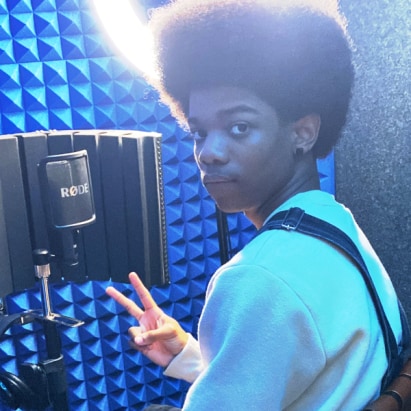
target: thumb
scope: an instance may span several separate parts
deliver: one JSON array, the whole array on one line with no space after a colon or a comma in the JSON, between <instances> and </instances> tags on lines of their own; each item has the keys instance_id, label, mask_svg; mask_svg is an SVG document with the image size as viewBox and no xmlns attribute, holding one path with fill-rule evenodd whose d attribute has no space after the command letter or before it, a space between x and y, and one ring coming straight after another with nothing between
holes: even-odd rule
<instances>
[{"instance_id":1,"label":"thumb","mask_svg":"<svg viewBox=\"0 0 411 411\"><path fill-rule=\"evenodd\" d=\"M167 323L160 328L152 330L145 332L141 332L140 334L136 335L133 341L138 345L142 346L143 345L149 345L159 341L167 340L171 338L175 337L175 333L172 327L171 328Z\"/></svg>"}]
</instances>

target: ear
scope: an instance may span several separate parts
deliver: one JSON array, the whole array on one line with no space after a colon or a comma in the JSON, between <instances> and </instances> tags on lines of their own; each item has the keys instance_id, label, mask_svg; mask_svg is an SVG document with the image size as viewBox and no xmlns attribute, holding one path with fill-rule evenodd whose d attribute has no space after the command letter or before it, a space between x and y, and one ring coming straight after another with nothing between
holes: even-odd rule
<instances>
[{"instance_id":1,"label":"ear","mask_svg":"<svg viewBox=\"0 0 411 411\"><path fill-rule=\"evenodd\" d=\"M300 152L302 149L304 154L308 152L312 149L315 144L317 140L320 128L321 122L320 116L316 114L311 114L301 118L292 124L292 128L294 139L294 145L295 151L299 150Z\"/></svg>"}]
</instances>

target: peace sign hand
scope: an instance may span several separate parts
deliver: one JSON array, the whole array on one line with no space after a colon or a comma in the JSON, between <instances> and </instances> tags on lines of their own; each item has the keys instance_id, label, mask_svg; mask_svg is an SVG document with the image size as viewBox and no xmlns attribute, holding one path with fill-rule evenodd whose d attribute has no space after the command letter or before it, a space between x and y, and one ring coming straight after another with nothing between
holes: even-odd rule
<instances>
[{"instance_id":1,"label":"peace sign hand","mask_svg":"<svg viewBox=\"0 0 411 411\"><path fill-rule=\"evenodd\" d=\"M111 286L106 289L106 293L127 310L139 322L139 326L129 328L130 344L131 347L141 352L154 362L162 367L166 367L176 355L182 351L188 340L188 334L181 327L176 320L164 313L157 305L149 292L136 273L129 273L129 279L142 303L144 310L139 307L130 299Z\"/></svg>"}]
</instances>

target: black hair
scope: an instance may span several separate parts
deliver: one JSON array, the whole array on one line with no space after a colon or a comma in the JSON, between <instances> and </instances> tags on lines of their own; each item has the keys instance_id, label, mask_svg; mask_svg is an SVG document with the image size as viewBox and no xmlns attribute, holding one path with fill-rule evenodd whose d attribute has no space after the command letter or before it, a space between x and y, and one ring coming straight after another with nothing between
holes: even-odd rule
<instances>
[{"instance_id":1,"label":"black hair","mask_svg":"<svg viewBox=\"0 0 411 411\"><path fill-rule=\"evenodd\" d=\"M310 0L280 6L273 0L177 0L155 12L150 23L155 39L158 82L154 84L164 102L169 105L174 116L184 125L187 114L190 91L195 88L223 85L245 87L274 107L282 122L290 123L310 114L318 114L321 119L321 127L317 142L312 151L316 157L324 157L330 152L340 135L346 120L354 77L350 40L346 32L343 18L336 7L334 13L310 5Z\"/></svg>"}]
</instances>

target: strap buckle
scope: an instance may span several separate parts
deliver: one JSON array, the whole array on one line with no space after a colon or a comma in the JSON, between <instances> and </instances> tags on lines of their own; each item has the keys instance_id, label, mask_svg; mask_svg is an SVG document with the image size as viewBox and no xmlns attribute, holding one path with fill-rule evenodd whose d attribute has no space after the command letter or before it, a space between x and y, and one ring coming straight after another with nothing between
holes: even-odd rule
<instances>
[{"instance_id":1,"label":"strap buckle","mask_svg":"<svg viewBox=\"0 0 411 411\"><path fill-rule=\"evenodd\" d=\"M295 231L298 227L305 213L305 211L299 208L295 207L294 208L290 208L287 212L282 223L281 222L281 227L289 231Z\"/></svg>"}]
</instances>

